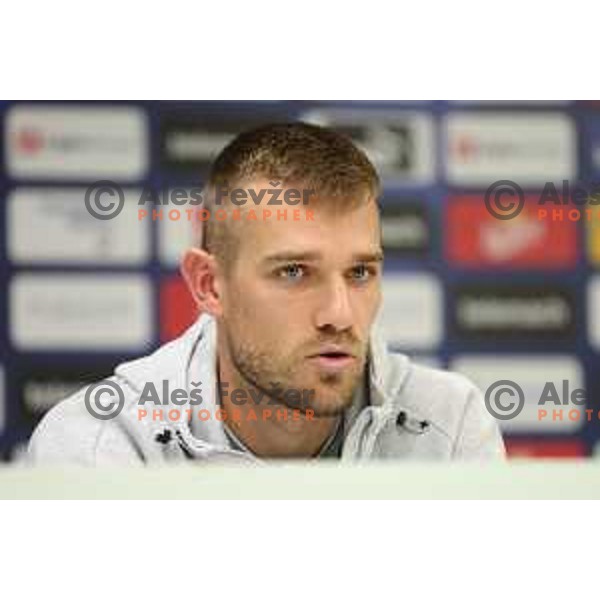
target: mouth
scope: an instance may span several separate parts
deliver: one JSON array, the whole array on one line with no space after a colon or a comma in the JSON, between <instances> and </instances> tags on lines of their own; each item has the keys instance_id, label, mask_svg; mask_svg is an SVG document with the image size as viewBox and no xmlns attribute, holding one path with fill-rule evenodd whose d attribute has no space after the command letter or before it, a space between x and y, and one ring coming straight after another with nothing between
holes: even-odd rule
<instances>
[{"instance_id":1,"label":"mouth","mask_svg":"<svg viewBox=\"0 0 600 600\"><path fill-rule=\"evenodd\" d=\"M308 358L310 362L314 363L321 368L329 370L341 370L350 366L356 362L356 357L345 349L334 347L323 348L320 352L310 355Z\"/></svg>"}]
</instances>

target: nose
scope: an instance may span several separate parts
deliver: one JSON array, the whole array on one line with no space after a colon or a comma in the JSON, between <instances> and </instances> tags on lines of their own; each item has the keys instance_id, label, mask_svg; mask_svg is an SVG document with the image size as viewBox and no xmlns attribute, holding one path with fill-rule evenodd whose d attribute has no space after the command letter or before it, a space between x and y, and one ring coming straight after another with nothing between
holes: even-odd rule
<instances>
[{"instance_id":1,"label":"nose","mask_svg":"<svg viewBox=\"0 0 600 600\"><path fill-rule=\"evenodd\" d=\"M328 283L326 287L322 290L318 308L315 315L315 324L318 329L333 329L336 331L342 331L351 328L353 324L353 319L352 310L348 286L344 278L340 277Z\"/></svg>"}]
</instances>

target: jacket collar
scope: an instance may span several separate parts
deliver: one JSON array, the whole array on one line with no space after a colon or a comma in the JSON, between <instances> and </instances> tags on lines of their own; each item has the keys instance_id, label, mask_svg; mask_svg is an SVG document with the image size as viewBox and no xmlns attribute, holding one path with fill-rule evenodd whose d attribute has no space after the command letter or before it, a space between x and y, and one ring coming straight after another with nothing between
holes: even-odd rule
<instances>
[{"instance_id":1,"label":"jacket collar","mask_svg":"<svg viewBox=\"0 0 600 600\"><path fill-rule=\"evenodd\" d=\"M185 415L185 408L193 408L193 415L201 408L208 409L213 416L217 408L216 371L216 321L209 314L204 314L180 337L164 345L150 356L122 364L115 371L117 377L125 379L138 398L147 382L153 382L159 391L164 380L168 380L171 389L180 388L187 390L188 396L197 383L201 382L202 406L177 406L181 411L181 418L173 424L183 439L188 449L194 454L221 452L231 454L225 432L220 422L213 418L203 421L196 419L189 422ZM377 324L372 329L369 342L368 380L369 402L375 411L379 413L382 422L397 415L400 410L400 391L410 370L410 359L404 354L395 354L392 361L384 338ZM148 422L153 437L164 428L165 422ZM357 392L353 406L360 410L363 405L362 389ZM137 402L131 408L137 413ZM165 411L174 406L162 406Z\"/></svg>"}]
</instances>

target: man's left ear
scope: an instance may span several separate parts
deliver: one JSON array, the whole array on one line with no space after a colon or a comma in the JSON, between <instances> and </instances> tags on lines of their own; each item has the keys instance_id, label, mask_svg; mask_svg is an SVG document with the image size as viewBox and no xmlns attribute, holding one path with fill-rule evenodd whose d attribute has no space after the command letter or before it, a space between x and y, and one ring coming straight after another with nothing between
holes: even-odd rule
<instances>
[{"instance_id":1,"label":"man's left ear","mask_svg":"<svg viewBox=\"0 0 600 600\"><path fill-rule=\"evenodd\" d=\"M217 266L216 261L214 256L199 248L191 248L186 251L182 259L180 266L180 270L189 290L193 297L200 312L206 312L216 317L222 316L222 308L219 290L216 282Z\"/></svg>"}]
</instances>

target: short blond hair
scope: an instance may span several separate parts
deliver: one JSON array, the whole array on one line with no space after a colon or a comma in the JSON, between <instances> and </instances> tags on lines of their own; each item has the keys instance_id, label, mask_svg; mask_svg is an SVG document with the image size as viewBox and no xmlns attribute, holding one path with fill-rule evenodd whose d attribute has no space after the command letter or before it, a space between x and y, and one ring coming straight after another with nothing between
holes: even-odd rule
<instances>
[{"instance_id":1,"label":"short blond hair","mask_svg":"<svg viewBox=\"0 0 600 600\"><path fill-rule=\"evenodd\" d=\"M241 133L220 152L211 168L205 190L205 205L209 210L214 207L214 190L221 188L233 188L237 184L258 179L281 181L286 187L295 186L313 190L324 209L351 210L366 198L376 201L380 194L380 181L374 166L364 152L355 145L349 137L332 129L301 122L266 125ZM235 259L239 245L239 237L228 222L209 219L204 222L201 234L201 247L228 265Z\"/></svg>"}]
</instances>

